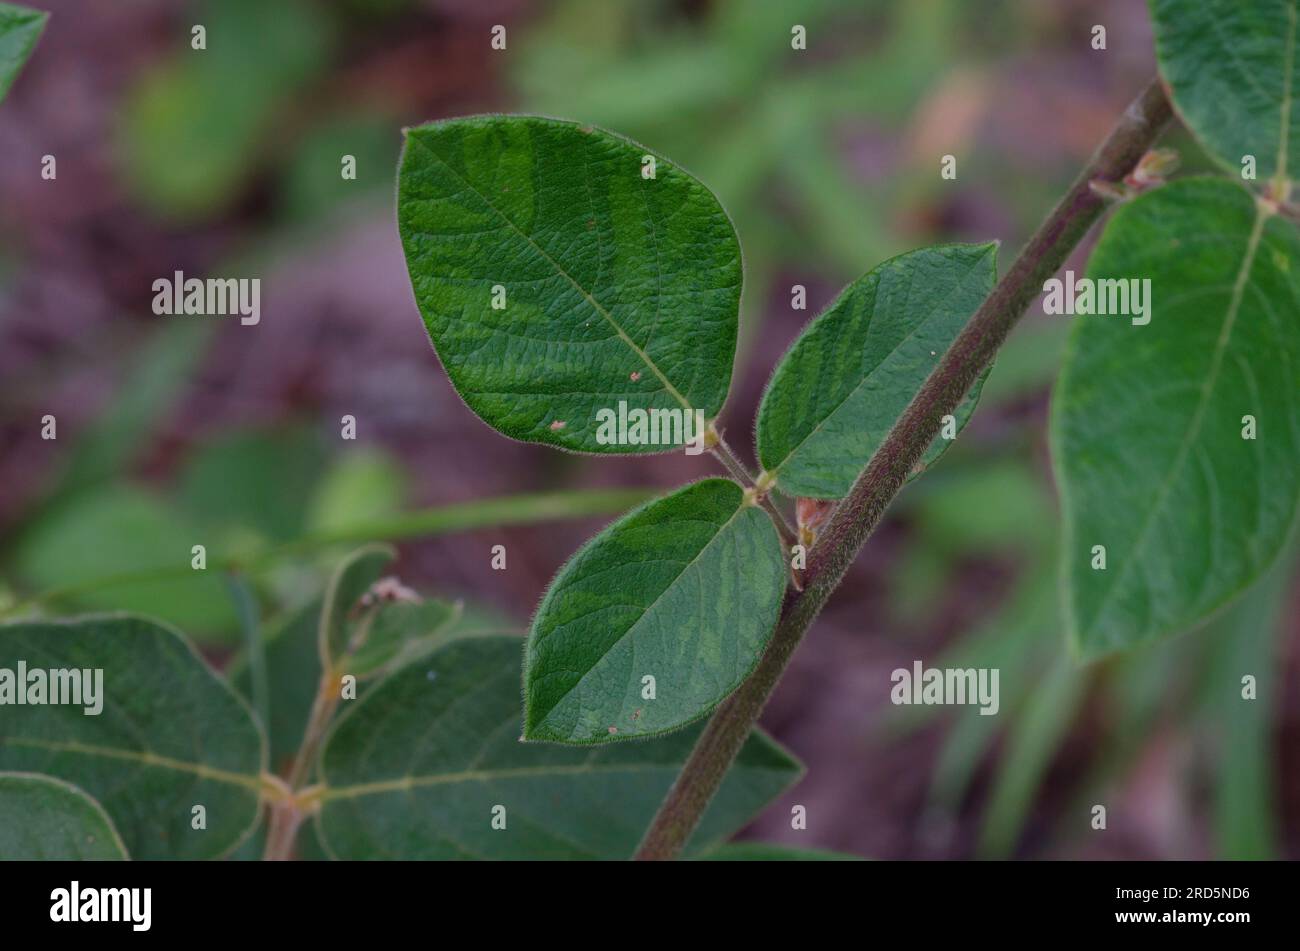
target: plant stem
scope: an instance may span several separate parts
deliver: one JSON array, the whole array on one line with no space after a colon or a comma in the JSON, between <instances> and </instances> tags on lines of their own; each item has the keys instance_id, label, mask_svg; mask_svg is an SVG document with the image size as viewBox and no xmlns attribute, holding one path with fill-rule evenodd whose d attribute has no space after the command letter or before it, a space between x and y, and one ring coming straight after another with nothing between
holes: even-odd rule
<instances>
[{"instance_id":1,"label":"plant stem","mask_svg":"<svg viewBox=\"0 0 1300 951\"><path fill-rule=\"evenodd\" d=\"M719 433L716 445L709 450L718 459L734 478L747 488L754 486L757 481L740 459ZM767 510L774 520L779 532L783 527L787 536L784 541L792 543L798 536L796 531L787 518L774 503L769 492L763 496L760 504Z\"/></svg>"},{"instance_id":2,"label":"plant stem","mask_svg":"<svg viewBox=\"0 0 1300 951\"><path fill-rule=\"evenodd\" d=\"M659 492L653 488L588 489L522 494L433 507L389 516L330 531L313 534L283 544L246 553L208 559L209 570L258 572L283 558L337 545L440 535L482 528L529 524L556 519L591 516L623 511ZM168 565L97 577L47 589L0 610L0 618L15 615L38 604L52 603L120 585L184 578L193 572L187 555Z\"/></svg>"},{"instance_id":3,"label":"plant stem","mask_svg":"<svg viewBox=\"0 0 1300 951\"><path fill-rule=\"evenodd\" d=\"M295 797L300 793L339 703L342 682L340 674L332 666L322 673L301 745L294 758L287 781L291 796L285 801L273 804L263 859L267 861L287 860L291 857L298 830L306 815Z\"/></svg>"},{"instance_id":4,"label":"plant stem","mask_svg":"<svg viewBox=\"0 0 1300 951\"><path fill-rule=\"evenodd\" d=\"M769 645L753 674L717 709L656 815L635 856L639 860L668 860L677 856L693 831L753 727L801 639L839 583L892 500L939 431L943 416L954 412L973 382L993 360L995 353L1048 278L1056 272L1104 210L1105 202L1092 191L1091 182L1120 183L1148 150L1171 117L1171 108L1157 77L1131 103L1076 181L1021 251L994 290L975 313L897 421L830 520L811 552L803 591L788 599Z\"/></svg>"}]
</instances>

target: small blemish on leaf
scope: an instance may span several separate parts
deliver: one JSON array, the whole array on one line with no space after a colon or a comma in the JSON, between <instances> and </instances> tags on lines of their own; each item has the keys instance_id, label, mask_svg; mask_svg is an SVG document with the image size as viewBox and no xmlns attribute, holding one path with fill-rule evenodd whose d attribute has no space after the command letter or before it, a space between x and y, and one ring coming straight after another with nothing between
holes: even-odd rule
<instances>
[{"instance_id":1,"label":"small blemish on leaf","mask_svg":"<svg viewBox=\"0 0 1300 951\"><path fill-rule=\"evenodd\" d=\"M618 732L617 726L608 726L608 733L612 735Z\"/></svg>"},{"instance_id":2,"label":"small blemish on leaf","mask_svg":"<svg viewBox=\"0 0 1300 951\"><path fill-rule=\"evenodd\" d=\"M631 381L635 382L639 380L641 375L639 370L631 372L629 377Z\"/></svg>"},{"instance_id":3,"label":"small blemish on leaf","mask_svg":"<svg viewBox=\"0 0 1300 951\"><path fill-rule=\"evenodd\" d=\"M549 427L551 431L558 431L564 429L567 424L566 421L560 420L556 420L551 423Z\"/></svg>"}]
</instances>

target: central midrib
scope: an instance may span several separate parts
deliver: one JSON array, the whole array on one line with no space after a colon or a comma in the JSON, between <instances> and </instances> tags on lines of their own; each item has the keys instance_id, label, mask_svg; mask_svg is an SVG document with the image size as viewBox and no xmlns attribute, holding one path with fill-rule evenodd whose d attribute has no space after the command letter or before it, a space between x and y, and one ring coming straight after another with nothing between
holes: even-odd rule
<instances>
[{"instance_id":1,"label":"central midrib","mask_svg":"<svg viewBox=\"0 0 1300 951\"><path fill-rule=\"evenodd\" d=\"M630 336L603 306L557 261L497 207L469 181L462 176L422 138L413 134L409 137L419 144L453 177L472 193L503 222L554 268L557 273L570 283L609 324L628 347L633 350L683 408L691 410L690 404L649 356Z\"/></svg>"}]
</instances>

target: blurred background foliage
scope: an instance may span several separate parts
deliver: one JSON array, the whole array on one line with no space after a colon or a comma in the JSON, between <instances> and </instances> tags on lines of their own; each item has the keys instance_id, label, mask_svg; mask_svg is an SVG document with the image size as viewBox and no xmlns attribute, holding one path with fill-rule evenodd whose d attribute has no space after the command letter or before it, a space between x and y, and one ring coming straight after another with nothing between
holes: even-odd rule
<instances>
[{"instance_id":1,"label":"blurred background foliage","mask_svg":"<svg viewBox=\"0 0 1300 951\"><path fill-rule=\"evenodd\" d=\"M481 111L523 111L581 119L625 133L680 161L718 194L736 222L746 260L742 350L724 422L743 453L766 374L806 322L846 283L889 256L930 242L1001 239L1003 267L1154 67L1144 5L1126 0L788 0L307 0L71 1L39 3L54 14L37 54L0 113L0 609L9 615L123 608L163 617L190 633L243 684L251 675L241 643L263 639L273 688L291 694L293 670L314 685L300 628L342 551L367 537L400 539L402 579L422 590L463 600L478 629L523 629L547 580L581 541L650 485L672 485L709 471L679 455L622 461L569 456L506 441L477 422L449 388L417 318L393 225L393 178L404 124ZM1295 857L1300 854L1300 648L1294 558L1202 630L1082 669L1066 654L1058 614L1056 507L1044 440L1045 411L1067 324L1032 311L999 357L971 426L940 465L901 497L796 659L764 721L809 767L808 777L748 830L751 837L880 857ZM262 324L152 316L150 283L177 271L262 278ZM890 671L914 662L1000 668L1001 713L889 705ZM1190 137L1171 132L1187 173L1210 167ZM808 831L789 829L791 804L808 806ZM190 571L191 545L206 545L209 571ZM286 745L299 725L272 716L272 732ZM492 545L507 545L508 570L489 570ZM1107 805L1108 830L1090 830L1092 805ZM1240 700L1242 675L1258 678L1258 701ZM58 180L39 180L44 154L57 156ZM957 181L939 178L942 155L957 156ZM507 26L507 50L489 48L492 25ZM1108 49L1089 47L1094 23L1107 25ZM807 28L808 50L791 51L792 25ZM357 418L357 440L339 439L342 415ZM808 288L808 310L790 309L794 284ZM340 178L341 156L356 157L356 181ZM205 25L207 50L190 49L193 25ZM57 418L57 440L40 438L44 415Z\"/></svg>"}]
</instances>

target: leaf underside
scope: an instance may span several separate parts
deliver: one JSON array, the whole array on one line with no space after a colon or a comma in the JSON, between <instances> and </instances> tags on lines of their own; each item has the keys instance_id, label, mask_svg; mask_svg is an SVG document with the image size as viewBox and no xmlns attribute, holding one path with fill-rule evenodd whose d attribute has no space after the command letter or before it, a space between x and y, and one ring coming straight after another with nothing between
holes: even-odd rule
<instances>
[{"instance_id":1,"label":"leaf underside","mask_svg":"<svg viewBox=\"0 0 1300 951\"><path fill-rule=\"evenodd\" d=\"M326 740L320 770L327 788L317 823L329 853L343 859L628 859L697 738L698 729L637 744L585 749L519 742L518 675L520 640L496 636L458 641L387 678L348 709ZM731 834L797 778L801 769L781 748L756 731L746 743L688 847L700 851ZM493 829L494 808L502 806L505 829Z\"/></svg>"},{"instance_id":2,"label":"leaf underside","mask_svg":"<svg viewBox=\"0 0 1300 951\"><path fill-rule=\"evenodd\" d=\"M1136 327L1126 316L1076 316L1066 364L1057 386L1052 415L1053 457L1062 491L1069 626L1076 651L1087 657L1188 628L1241 592L1274 561L1295 520L1300 481L1300 238L1290 222L1261 216L1251 195L1236 185L1219 180L1189 179L1161 188L1120 207L1091 256L1088 278L1150 278L1151 323ZM1105 546L1106 568L1092 568L1095 545ZM1257 439L1243 438L1247 415L1256 419Z\"/></svg>"},{"instance_id":3,"label":"leaf underside","mask_svg":"<svg viewBox=\"0 0 1300 951\"><path fill-rule=\"evenodd\" d=\"M525 735L529 740L598 743L666 732L704 716L742 682L756 664L772 633L785 589L787 574L780 540L767 513L744 503L741 487L726 479L707 479L629 513L586 544L556 576L534 619L525 660Z\"/></svg>"},{"instance_id":4,"label":"leaf underside","mask_svg":"<svg viewBox=\"0 0 1300 951\"><path fill-rule=\"evenodd\" d=\"M777 476L777 484L787 495L823 499L843 498L882 441L993 286L996 275L996 244L928 247L890 259L847 287L830 307L809 325L777 368L760 407L757 428L758 457L765 470ZM958 431L974 411L983 381L982 375L954 414ZM940 435L923 456L923 465L931 465L952 442Z\"/></svg>"},{"instance_id":5,"label":"leaf underside","mask_svg":"<svg viewBox=\"0 0 1300 951\"><path fill-rule=\"evenodd\" d=\"M131 856L140 860L215 858L236 847L258 820L259 780L265 757L263 740L247 706L204 663L178 633L153 622L128 616L95 616L68 622L21 622L0 626L0 669L16 671L21 660L28 669L102 669L102 713L86 716L83 705L6 705L0 718L0 770L46 774L74 784L99 801L112 820ZM192 829L192 808L205 806L207 829Z\"/></svg>"},{"instance_id":6,"label":"leaf underside","mask_svg":"<svg viewBox=\"0 0 1300 951\"><path fill-rule=\"evenodd\" d=\"M399 227L415 298L440 359L459 394L484 421L509 437L587 453L664 452L665 445L604 445L597 441L597 413L626 401L628 409L701 410L710 419L719 412L728 390L735 353L742 272L739 244L729 218L705 186L658 155L653 180L642 176L645 148L617 135L571 122L533 117L481 116L429 124L408 131L397 188ZM496 285L505 289L505 307L492 307Z\"/></svg>"}]
</instances>

